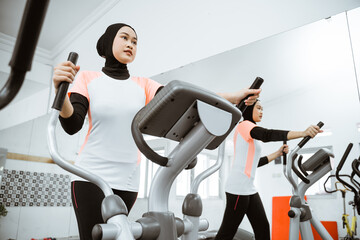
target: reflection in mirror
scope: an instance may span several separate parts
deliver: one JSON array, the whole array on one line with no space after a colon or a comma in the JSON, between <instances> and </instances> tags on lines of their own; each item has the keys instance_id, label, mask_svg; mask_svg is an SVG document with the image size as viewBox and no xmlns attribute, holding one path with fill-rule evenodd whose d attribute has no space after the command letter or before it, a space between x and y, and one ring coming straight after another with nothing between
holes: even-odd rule
<instances>
[{"instance_id":1,"label":"reflection in mirror","mask_svg":"<svg viewBox=\"0 0 360 240\"><path fill-rule=\"evenodd\" d=\"M269 125L277 128L286 127L292 129L302 128L310 124L315 124L320 120L324 121L326 130L332 129L333 133L340 131L341 127L337 128L340 120L343 124L349 122L353 129L357 128L355 119L359 119L359 112L351 110L359 105L357 88L346 18L346 13L338 15L244 46L182 67L153 77L152 78L164 84L175 79L191 82L216 92L237 90L250 85L257 75L264 78L265 82L262 87L261 99L265 109L262 125ZM354 9L354 13L359 13L358 9Z\"/></svg>"},{"instance_id":2,"label":"reflection in mirror","mask_svg":"<svg viewBox=\"0 0 360 240\"><path fill-rule=\"evenodd\" d=\"M305 145L304 149L331 148L336 157L333 159L335 168L349 142L359 142L360 103L356 70L360 65L360 8L348 12L339 14L323 20L252 43L158 75L151 78L165 84L174 79L193 83L216 92L229 92L239 90L250 85L258 75L265 80L260 97L264 108L262 121L259 125L266 128L302 131L310 125L315 125L320 121L324 122L324 133L311 140ZM261 196L264 196L263 203L270 222L272 215L272 197L292 195L289 184L283 176L281 164L271 164L258 170L255 182ZM334 209L334 206L341 206L341 197L334 195L324 195L323 185L318 185L318 189L312 190L315 195L308 196L312 208L319 212L320 220L334 220L341 224L339 212L324 211L320 209ZM272 153L280 147L281 143L267 143L262 145L262 156ZM360 155L358 147L349 154L349 159L354 159ZM299 140L288 141L291 150ZM229 147L226 154L233 156L233 147ZM351 171L350 166L346 164L343 171ZM232 136L228 136L227 142L232 142ZM225 172L229 170L231 164L223 164L228 166ZM226 44L225 40L218 44ZM225 178L219 181L226 181L227 174ZM351 42L349 36L351 30ZM345 235L340 232L339 236ZM351 197L349 193L349 202Z\"/></svg>"}]
</instances>

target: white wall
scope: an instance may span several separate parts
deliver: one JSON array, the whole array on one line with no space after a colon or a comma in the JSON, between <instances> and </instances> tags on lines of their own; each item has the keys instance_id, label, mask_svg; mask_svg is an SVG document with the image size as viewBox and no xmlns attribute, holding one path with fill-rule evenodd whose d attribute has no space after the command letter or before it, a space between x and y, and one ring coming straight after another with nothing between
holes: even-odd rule
<instances>
[{"instance_id":1,"label":"white wall","mask_svg":"<svg viewBox=\"0 0 360 240\"><path fill-rule=\"evenodd\" d=\"M41 239L47 237L66 238L70 236L78 236L78 232L75 215L72 207L66 206L67 207L33 206L16 206L12 207L6 207L8 212L6 217L2 217L0 220L0 239L17 239L22 240L35 238L36 239ZM5 169L18 171L44 173L63 174L69 174L54 164L40 163L17 160L7 159L5 165Z\"/></svg>"},{"instance_id":2,"label":"white wall","mask_svg":"<svg viewBox=\"0 0 360 240\"><path fill-rule=\"evenodd\" d=\"M31 70L26 75L23 85L18 94L10 104L0 111L0 131L44 115L47 114L50 89L51 84L52 66L39 62L33 61ZM0 71L4 77L8 78L7 74L9 74L11 70L8 64L11 58L11 54L8 52L0 49ZM5 79L0 79L0 86L5 83Z\"/></svg>"},{"instance_id":3,"label":"white wall","mask_svg":"<svg viewBox=\"0 0 360 240\"><path fill-rule=\"evenodd\" d=\"M50 115L47 114L11 128L1 131L0 146L7 149L9 152L44 157L50 157L47 142L47 127ZM88 125L86 122L77 135L67 135L58 122L56 129L57 141L58 147L61 151L62 156L67 160L75 161L77 153L84 141L88 129Z\"/></svg>"},{"instance_id":4,"label":"white wall","mask_svg":"<svg viewBox=\"0 0 360 240\"><path fill-rule=\"evenodd\" d=\"M85 69L99 69L104 64L98 56L95 48L97 40L107 26L116 22L125 22L133 26L138 33L139 43L136 61L129 65L134 73L143 76L152 76L247 44L333 15L360 5L357 1L343 1L340 5L337 0L320 2L307 1L289 2L285 0L279 0L273 4L267 4L266 0L254 1L229 1L225 4L215 0L208 1L204 0L195 2L190 0L178 2L162 0L150 1L143 0L133 1L125 0L120 2L101 18L85 31L55 59L54 64L65 60L69 51L76 51L80 54L79 63ZM279 11L278 6L283 6L283 11Z\"/></svg>"}]
</instances>

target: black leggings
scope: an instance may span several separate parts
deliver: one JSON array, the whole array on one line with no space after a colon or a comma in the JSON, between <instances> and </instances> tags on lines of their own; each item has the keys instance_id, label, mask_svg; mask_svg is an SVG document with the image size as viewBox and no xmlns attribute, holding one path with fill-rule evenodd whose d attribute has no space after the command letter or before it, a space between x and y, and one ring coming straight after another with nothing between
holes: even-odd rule
<instances>
[{"instance_id":1,"label":"black leggings","mask_svg":"<svg viewBox=\"0 0 360 240\"><path fill-rule=\"evenodd\" d=\"M256 240L270 240L270 229L269 225L262 202L258 193L251 195L234 195L226 192L226 199L227 199L225 212L224 213L223 220L215 240L232 240L235 235L240 224L245 214L246 214L249 220L254 232Z\"/></svg>"},{"instance_id":2,"label":"black leggings","mask_svg":"<svg viewBox=\"0 0 360 240\"><path fill-rule=\"evenodd\" d=\"M99 223L104 223L101 213L101 203L104 198L104 194L101 189L94 184L89 182L81 181L72 181L71 184L71 191L72 201L75 213L77 219L79 234L81 240L88 240L92 239L91 233L93 226ZM122 191L113 189L114 193L122 198L126 205L129 213L137 197L137 192Z\"/></svg>"}]
</instances>

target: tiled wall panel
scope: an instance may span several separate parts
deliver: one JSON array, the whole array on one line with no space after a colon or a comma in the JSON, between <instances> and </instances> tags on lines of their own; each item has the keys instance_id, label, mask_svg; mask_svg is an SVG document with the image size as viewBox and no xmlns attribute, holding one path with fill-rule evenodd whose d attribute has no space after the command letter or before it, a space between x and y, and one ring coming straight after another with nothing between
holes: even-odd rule
<instances>
[{"instance_id":1,"label":"tiled wall panel","mask_svg":"<svg viewBox=\"0 0 360 240\"><path fill-rule=\"evenodd\" d=\"M0 189L0 201L7 207L42 207L46 206L53 207L67 207L71 206L70 183L70 175L54 173L34 172L3 169L3 171Z\"/></svg>"}]
</instances>

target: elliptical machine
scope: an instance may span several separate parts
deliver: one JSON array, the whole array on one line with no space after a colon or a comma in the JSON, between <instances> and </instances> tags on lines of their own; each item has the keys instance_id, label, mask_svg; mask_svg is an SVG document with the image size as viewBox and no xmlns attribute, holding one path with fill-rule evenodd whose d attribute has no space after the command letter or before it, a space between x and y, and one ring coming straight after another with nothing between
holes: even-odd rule
<instances>
[{"instance_id":1,"label":"elliptical machine","mask_svg":"<svg viewBox=\"0 0 360 240\"><path fill-rule=\"evenodd\" d=\"M48 126L48 144L50 153L55 163L64 169L97 185L104 193L105 197L102 203L101 210L105 224L96 224L93 229L93 239L115 239L119 240L144 239L175 240L182 235L182 239L194 240L198 238L198 232L207 229L208 225L207 220L200 220L202 205L201 200L196 195L188 199L185 207L187 216L184 220L175 217L173 212L168 210L168 196L173 182L179 173L196 160L196 156L204 149L216 149L237 124L241 117L241 112L228 101L217 95L191 84L175 80L166 85L148 104L137 113L133 120L131 130L136 144L141 152L150 160L162 166L155 175L151 185L148 206L148 212L135 222L129 222L127 216L128 212L125 204L119 196L113 194L111 187L101 178L79 167L68 162L62 158L57 149L55 130L59 115L69 83L62 82L60 86L54 101L53 108ZM179 142L175 148L167 157L159 155L149 147L144 139L143 134L167 138ZM70 53L68 60L75 64L78 57L76 53Z\"/></svg>"},{"instance_id":2,"label":"elliptical machine","mask_svg":"<svg viewBox=\"0 0 360 240\"><path fill-rule=\"evenodd\" d=\"M356 158L352 163L353 170L351 176L346 174L339 174L353 146L350 142L342 158L337 167L335 177L345 188L341 190L343 201L343 206L344 212L342 216L343 228L346 228L346 235L343 240L360 240L356 237L357 233L356 231L357 227L357 221L356 212L360 215L360 208L359 183L354 179L354 175L358 172L355 171L358 169L359 163ZM345 199L346 191L351 191L354 195L353 201L349 202L353 209L353 216L351 220L351 224L349 223L348 218L349 214L346 214L346 210ZM353 185L344 180L344 177L347 177Z\"/></svg>"},{"instance_id":3,"label":"elliptical machine","mask_svg":"<svg viewBox=\"0 0 360 240\"><path fill-rule=\"evenodd\" d=\"M172 240L180 237L185 240L198 239L199 231L208 230L208 221L200 218L202 211L202 203L201 198L197 193L198 184L205 178L217 170L216 166L200 177L192 187L192 193L185 198L183 206L184 219L177 218L168 208L168 199L172 184L181 171L194 162L198 154L204 149L216 149L226 137L239 122L241 115L240 111L225 100L214 94L203 90L193 85L175 80L166 85L154 98L151 102L138 112L134 118L132 126L132 131L135 142L141 152L150 160L162 166L156 173L152 181L148 203L148 212L143 215L154 219L161 224L160 234L157 239L166 240ZM147 145L143 138L143 134L166 138L180 142L167 157L160 156Z\"/></svg>"},{"instance_id":4,"label":"elliptical machine","mask_svg":"<svg viewBox=\"0 0 360 240\"><path fill-rule=\"evenodd\" d=\"M314 214L305 199L305 193L307 189L326 174L332 170L330 157L334 157L333 153L325 148L319 150L305 162L302 164L302 156L298 157L297 152L311 139L307 135L291 152L287 161L286 156L284 153L283 166L283 171L285 176L292 186L293 190L293 196L291 197L290 204L291 209L288 213L290 220L289 240L295 240L299 239L299 231L300 231L302 239L310 240L314 239L310 223L312 224L319 234L324 240L332 240L331 235L327 232L325 228ZM302 180L298 185L297 180L293 175L293 172ZM319 121L318 126L322 127L323 123Z\"/></svg>"}]
</instances>

